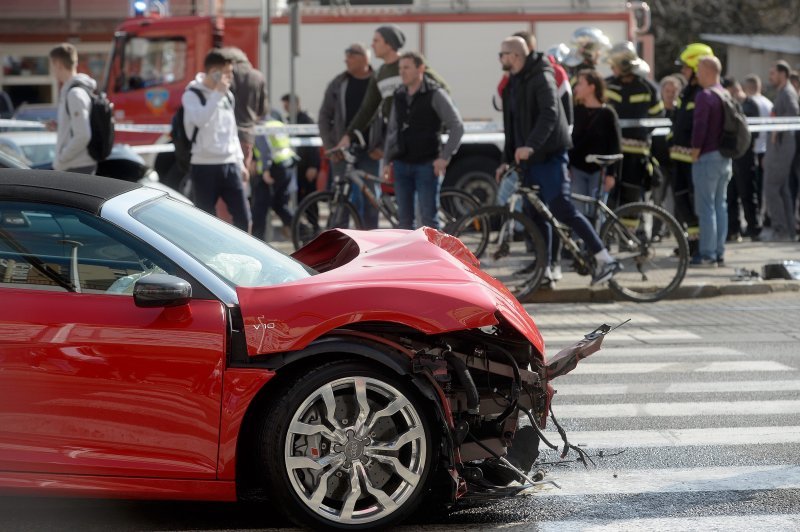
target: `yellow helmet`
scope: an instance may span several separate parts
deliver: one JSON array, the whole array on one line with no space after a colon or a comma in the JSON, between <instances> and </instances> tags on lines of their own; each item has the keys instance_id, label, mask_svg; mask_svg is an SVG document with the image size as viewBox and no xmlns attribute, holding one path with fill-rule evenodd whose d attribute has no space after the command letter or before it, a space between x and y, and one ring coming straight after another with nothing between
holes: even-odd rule
<instances>
[{"instance_id":1,"label":"yellow helmet","mask_svg":"<svg viewBox=\"0 0 800 532\"><path fill-rule=\"evenodd\" d=\"M679 66L687 66L696 72L700 57L707 56L713 56L714 54L710 46L703 43L691 43L684 48L675 64Z\"/></svg>"}]
</instances>

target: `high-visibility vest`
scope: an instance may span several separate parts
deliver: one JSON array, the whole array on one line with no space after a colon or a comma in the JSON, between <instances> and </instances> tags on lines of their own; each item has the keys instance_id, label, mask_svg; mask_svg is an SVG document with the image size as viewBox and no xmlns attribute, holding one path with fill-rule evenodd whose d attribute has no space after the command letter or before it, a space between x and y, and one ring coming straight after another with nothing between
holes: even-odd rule
<instances>
[{"instance_id":1,"label":"high-visibility vest","mask_svg":"<svg viewBox=\"0 0 800 532\"><path fill-rule=\"evenodd\" d=\"M272 152L272 158L275 163L283 163L297 156L291 147L291 141L289 135L285 133L275 133L267 136ZM284 127L284 124L278 120L268 120L265 125L267 127Z\"/></svg>"}]
</instances>

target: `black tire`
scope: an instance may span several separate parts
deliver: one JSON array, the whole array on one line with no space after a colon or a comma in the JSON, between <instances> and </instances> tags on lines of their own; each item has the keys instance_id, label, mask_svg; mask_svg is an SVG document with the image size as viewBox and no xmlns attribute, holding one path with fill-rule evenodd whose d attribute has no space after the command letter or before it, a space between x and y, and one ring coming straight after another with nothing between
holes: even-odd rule
<instances>
[{"instance_id":1,"label":"black tire","mask_svg":"<svg viewBox=\"0 0 800 532\"><path fill-rule=\"evenodd\" d=\"M334 192L320 191L306 196L299 204L292 220L291 227L292 239L295 249L298 249L326 230L335 228L354 229L361 229L363 225L361 219L355 206L345 199L335 199Z\"/></svg>"},{"instance_id":2,"label":"black tire","mask_svg":"<svg viewBox=\"0 0 800 532\"><path fill-rule=\"evenodd\" d=\"M407 382L383 369L365 362L340 360L321 365L306 373L283 389L262 419L258 433L259 471L276 506L285 512L292 521L312 529L362 530L386 528L408 517L425 497L437 459L438 435L429 413L433 408ZM369 411L367 419L362 419L359 397L363 397ZM372 418L377 411L396 408L396 413ZM396 450L387 450L392 443L398 445ZM359 395L359 381L364 394Z\"/></svg>"},{"instance_id":3,"label":"black tire","mask_svg":"<svg viewBox=\"0 0 800 532\"><path fill-rule=\"evenodd\" d=\"M495 204L498 186L494 176L500 162L489 157L471 156L455 161L448 170L448 178L451 173L454 177L455 188L471 195L477 200L480 206L491 206Z\"/></svg>"},{"instance_id":4,"label":"black tire","mask_svg":"<svg viewBox=\"0 0 800 532\"><path fill-rule=\"evenodd\" d=\"M473 196L460 190L449 188L443 188L440 193L438 214L439 230L448 234L452 234L456 224L461 218L470 213L476 211L480 206Z\"/></svg>"},{"instance_id":5,"label":"black tire","mask_svg":"<svg viewBox=\"0 0 800 532\"><path fill-rule=\"evenodd\" d=\"M680 286L686 272L689 261L689 247L685 232L672 215L662 208L651 204L638 202L624 205L614 211L620 221L608 218L600 229L600 238L609 251L621 264L623 268L609 282L609 287L615 294L624 299L636 302L654 302L663 299Z\"/></svg>"},{"instance_id":6,"label":"black tire","mask_svg":"<svg viewBox=\"0 0 800 532\"><path fill-rule=\"evenodd\" d=\"M480 260L482 270L505 284L514 296L522 300L534 293L542 281L547 263L547 248L544 237L532 221L521 213L511 212L505 207L491 206L481 208L459 220L456 224L453 235L458 237Z\"/></svg>"}]
</instances>

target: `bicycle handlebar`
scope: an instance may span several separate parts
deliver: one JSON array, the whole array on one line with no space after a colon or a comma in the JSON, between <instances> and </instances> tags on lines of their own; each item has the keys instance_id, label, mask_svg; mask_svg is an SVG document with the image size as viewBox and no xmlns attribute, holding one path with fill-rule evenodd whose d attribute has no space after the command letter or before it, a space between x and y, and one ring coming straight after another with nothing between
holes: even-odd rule
<instances>
[{"instance_id":1,"label":"bicycle handlebar","mask_svg":"<svg viewBox=\"0 0 800 532\"><path fill-rule=\"evenodd\" d=\"M597 164L603 167L606 167L611 165L622 159L624 155L620 153L616 154L611 154L607 155L599 154L588 154L585 158L585 162L591 164Z\"/></svg>"}]
</instances>

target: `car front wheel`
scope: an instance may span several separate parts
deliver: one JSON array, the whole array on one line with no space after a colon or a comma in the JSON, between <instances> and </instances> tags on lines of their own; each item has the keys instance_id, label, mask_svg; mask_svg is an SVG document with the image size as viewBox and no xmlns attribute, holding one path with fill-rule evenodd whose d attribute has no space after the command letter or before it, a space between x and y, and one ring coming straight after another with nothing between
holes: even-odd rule
<instances>
[{"instance_id":1,"label":"car front wheel","mask_svg":"<svg viewBox=\"0 0 800 532\"><path fill-rule=\"evenodd\" d=\"M422 400L407 383L359 362L336 362L321 366L304 375L289 386L282 398L274 404L265 418L261 433L261 448L270 495L295 522L314 528L358 529L388 526L407 517L423 496L433 462L433 451L431 427Z\"/></svg>"}]
</instances>

